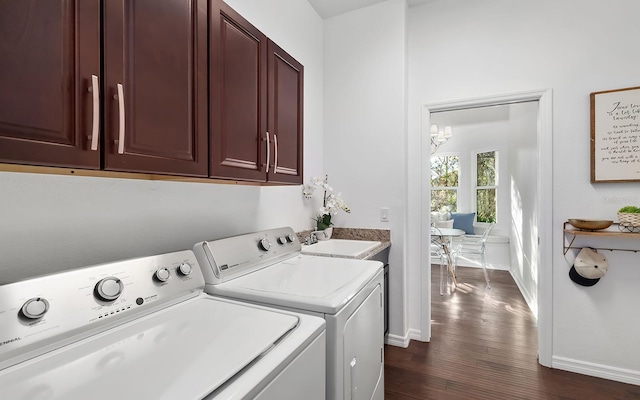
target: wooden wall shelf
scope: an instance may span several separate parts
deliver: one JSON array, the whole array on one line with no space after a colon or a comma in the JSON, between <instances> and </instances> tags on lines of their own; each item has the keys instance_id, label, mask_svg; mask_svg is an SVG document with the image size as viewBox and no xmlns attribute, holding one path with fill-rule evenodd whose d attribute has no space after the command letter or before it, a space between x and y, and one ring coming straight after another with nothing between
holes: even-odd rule
<instances>
[{"instance_id":1,"label":"wooden wall shelf","mask_svg":"<svg viewBox=\"0 0 640 400\"><path fill-rule=\"evenodd\" d=\"M623 238L638 239L638 248L634 249L607 248L588 246L588 247L600 250L617 251L640 252L640 233L620 231L618 223L615 223L610 227L604 230L597 230L593 231L589 230L582 230L575 228L567 222L564 222L563 227L563 253L565 256L569 249L580 249L587 246L573 246L575 239L579 236L619 238Z\"/></svg>"}]
</instances>

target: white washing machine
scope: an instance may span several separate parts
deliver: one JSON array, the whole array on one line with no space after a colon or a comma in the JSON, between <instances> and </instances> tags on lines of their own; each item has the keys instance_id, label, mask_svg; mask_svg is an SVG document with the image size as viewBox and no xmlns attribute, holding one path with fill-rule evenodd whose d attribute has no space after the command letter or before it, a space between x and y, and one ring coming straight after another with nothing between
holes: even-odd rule
<instances>
[{"instance_id":1,"label":"white washing machine","mask_svg":"<svg viewBox=\"0 0 640 400\"><path fill-rule=\"evenodd\" d=\"M214 297L203 292L204 280L193 252L189 250L84 268L0 286L0 398L15 400L145 400L248 399L271 400L294 399L325 400L325 320L311 316L266 308Z\"/></svg>"},{"instance_id":2,"label":"white washing machine","mask_svg":"<svg viewBox=\"0 0 640 400\"><path fill-rule=\"evenodd\" d=\"M194 251L203 270L206 284L205 292L222 297L241 300L322 317L326 320L327 332L326 369L327 399L334 400L358 399L367 400L384 398L383 311L383 264L378 261L369 261L300 255L301 245L295 233L291 228L286 227L242 235L218 240L198 243L194 246Z\"/></svg>"}]
</instances>

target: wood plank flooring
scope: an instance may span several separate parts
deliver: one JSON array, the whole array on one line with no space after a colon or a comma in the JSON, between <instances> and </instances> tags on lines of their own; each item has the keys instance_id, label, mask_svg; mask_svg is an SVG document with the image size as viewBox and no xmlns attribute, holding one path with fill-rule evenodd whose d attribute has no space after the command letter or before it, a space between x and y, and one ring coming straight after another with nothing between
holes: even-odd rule
<instances>
[{"instance_id":1,"label":"wood plank flooring","mask_svg":"<svg viewBox=\"0 0 640 400\"><path fill-rule=\"evenodd\" d=\"M492 289L486 292L481 268L458 268L459 288L450 294L439 295L439 267L434 265L432 281L432 340L428 343L412 341L407 349L386 345L385 350L385 400L403 399L490 400L542 399L573 400L599 400L640 399L640 386L626 384L543 367L537 363L537 330L535 321L510 274L506 271L489 270Z\"/></svg>"}]
</instances>

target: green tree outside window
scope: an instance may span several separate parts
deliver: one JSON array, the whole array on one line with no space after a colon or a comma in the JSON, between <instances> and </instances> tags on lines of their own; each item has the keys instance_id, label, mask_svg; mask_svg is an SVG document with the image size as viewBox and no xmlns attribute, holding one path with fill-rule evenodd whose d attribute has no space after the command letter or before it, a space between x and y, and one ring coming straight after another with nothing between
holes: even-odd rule
<instances>
[{"instance_id":1,"label":"green tree outside window","mask_svg":"<svg viewBox=\"0 0 640 400\"><path fill-rule=\"evenodd\" d=\"M453 212L457 211L457 195L460 165L459 164L459 156L455 155L447 156L431 156L431 211L435 212L444 211L448 211Z\"/></svg>"},{"instance_id":2,"label":"green tree outside window","mask_svg":"<svg viewBox=\"0 0 640 400\"><path fill-rule=\"evenodd\" d=\"M497 220L497 202L496 191L498 182L497 175L497 161L498 151L489 151L491 152L478 153L476 159L477 165L476 188L476 196L477 218L477 222L495 223Z\"/></svg>"}]
</instances>

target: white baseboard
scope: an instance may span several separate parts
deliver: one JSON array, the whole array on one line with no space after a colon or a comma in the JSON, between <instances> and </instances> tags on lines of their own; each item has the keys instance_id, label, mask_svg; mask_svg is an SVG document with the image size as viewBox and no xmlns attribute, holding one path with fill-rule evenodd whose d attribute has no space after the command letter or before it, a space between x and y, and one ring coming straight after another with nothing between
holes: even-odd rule
<instances>
[{"instance_id":1,"label":"white baseboard","mask_svg":"<svg viewBox=\"0 0 640 400\"><path fill-rule=\"evenodd\" d=\"M385 337L385 343L391 345L404 348L408 347L411 340L421 341L421 331L417 329L409 329L405 336L401 336L389 334Z\"/></svg>"},{"instance_id":2,"label":"white baseboard","mask_svg":"<svg viewBox=\"0 0 640 400\"><path fill-rule=\"evenodd\" d=\"M412 340L421 341L421 330L415 329L409 329L408 334L408 335L411 341Z\"/></svg>"},{"instance_id":3,"label":"white baseboard","mask_svg":"<svg viewBox=\"0 0 640 400\"><path fill-rule=\"evenodd\" d=\"M509 271L525 301L536 319L538 318L538 306L537 301L532 295L527 288L522 282L519 276L518 276L511 271Z\"/></svg>"},{"instance_id":4,"label":"white baseboard","mask_svg":"<svg viewBox=\"0 0 640 400\"><path fill-rule=\"evenodd\" d=\"M385 343L391 345L398 347L407 348L410 342L410 339L408 331L405 336L400 336L391 334L387 334L385 338Z\"/></svg>"},{"instance_id":5,"label":"white baseboard","mask_svg":"<svg viewBox=\"0 0 640 400\"><path fill-rule=\"evenodd\" d=\"M640 371L625 369L614 367L556 356L552 356L552 368L554 368L577 373L611 380L626 383L637 385L640 385Z\"/></svg>"}]
</instances>

